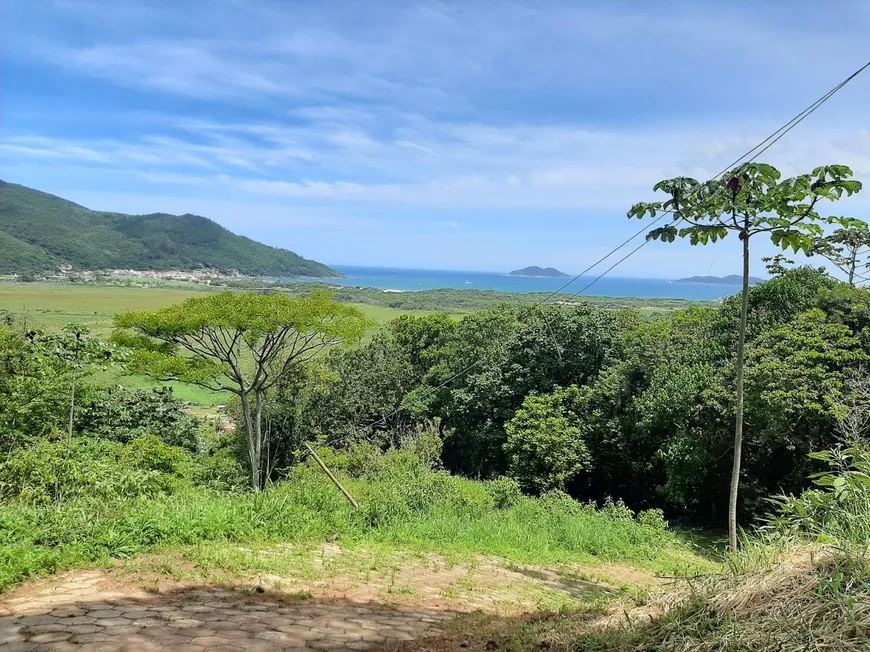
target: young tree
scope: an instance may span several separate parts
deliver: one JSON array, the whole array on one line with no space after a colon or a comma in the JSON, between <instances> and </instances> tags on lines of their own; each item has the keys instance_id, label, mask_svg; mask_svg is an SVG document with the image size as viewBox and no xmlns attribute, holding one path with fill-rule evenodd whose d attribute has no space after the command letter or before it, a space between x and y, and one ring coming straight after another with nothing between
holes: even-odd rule
<instances>
[{"instance_id":1,"label":"young tree","mask_svg":"<svg viewBox=\"0 0 870 652\"><path fill-rule=\"evenodd\" d=\"M861 282L869 279L861 273L870 269L870 226L865 222L856 218L844 217L831 217L826 220L829 224L840 226L833 233L815 238L813 245L808 251L808 255L820 255L827 259L847 275L849 285L855 285L856 276Z\"/></svg>"},{"instance_id":2,"label":"young tree","mask_svg":"<svg viewBox=\"0 0 870 652\"><path fill-rule=\"evenodd\" d=\"M806 174L781 180L781 173L771 165L760 163L748 163L705 183L689 177L678 177L661 181L653 189L671 195L666 201L636 203L628 212L628 218L656 217L662 213L671 213L671 222L648 232L647 238L673 243L677 238L688 238L692 245L713 243L735 231L741 243L743 268L741 308L737 342L735 391L736 409L733 464L729 502L729 538L732 549L737 548L737 503L740 474L743 431L744 375L744 355L750 270L750 240L755 235L768 234L772 242L781 248L807 252L824 232L818 222L822 219L817 210L818 203L824 200L835 201L845 194L850 195L861 190L861 182L851 179L852 169L841 165L821 166Z\"/></svg>"},{"instance_id":3,"label":"young tree","mask_svg":"<svg viewBox=\"0 0 870 652\"><path fill-rule=\"evenodd\" d=\"M769 275L773 277L779 277L785 274L788 270L788 265L794 265L795 261L780 253L778 253L773 256L768 257L764 257L760 260L764 263Z\"/></svg>"},{"instance_id":4,"label":"young tree","mask_svg":"<svg viewBox=\"0 0 870 652\"><path fill-rule=\"evenodd\" d=\"M73 434L77 382L84 373L98 365L109 363L114 355L112 349L101 342L88 336L88 328L69 324L60 334L46 334L40 331L24 329L11 316L0 325L0 447L8 451L49 433L66 422L68 446Z\"/></svg>"},{"instance_id":5,"label":"young tree","mask_svg":"<svg viewBox=\"0 0 870 652\"><path fill-rule=\"evenodd\" d=\"M261 470L263 450L262 414L267 391L294 372L297 366L328 346L360 340L368 323L356 308L335 302L328 293L316 292L306 298L292 299L282 294L270 295L225 292L200 298L193 298L155 312L132 312L116 316L116 341L132 347L131 364L136 370L162 380L180 380L216 391L228 391L239 396L247 439L251 489L261 489L264 480Z\"/></svg>"}]
</instances>

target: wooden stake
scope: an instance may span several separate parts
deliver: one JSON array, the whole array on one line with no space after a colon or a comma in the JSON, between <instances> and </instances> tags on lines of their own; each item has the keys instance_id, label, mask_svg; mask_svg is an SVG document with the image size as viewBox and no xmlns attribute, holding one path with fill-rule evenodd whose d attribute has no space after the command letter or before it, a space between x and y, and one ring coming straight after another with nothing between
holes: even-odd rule
<instances>
[{"instance_id":1,"label":"wooden stake","mask_svg":"<svg viewBox=\"0 0 870 652\"><path fill-rule=\"evenodd\" d=\"M353 497L341 484L336 478L317 454L306 441L304 445L308 451L313 457L320 467L347 499L356 510L360 507Z\"/></svg>"}]
</instances>

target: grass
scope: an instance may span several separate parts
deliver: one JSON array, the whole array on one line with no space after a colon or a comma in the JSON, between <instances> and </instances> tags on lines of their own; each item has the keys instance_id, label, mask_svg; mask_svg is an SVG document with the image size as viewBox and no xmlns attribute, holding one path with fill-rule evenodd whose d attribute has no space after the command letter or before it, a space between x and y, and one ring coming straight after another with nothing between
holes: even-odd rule
<instances>
[{"instance_id":1,"label":"grass","mask_svg":"<svg viewBox=\"0 0 870 652\"><path fill-rule=\"evenodd\" d=\"M525 497L509 509L497 509L484 484L429 471L398 481L394 478L370 480L341 476L362 507L354 511L317 468L301 467L286 483L257 495L210 491L190 487L176 494L102 501L82 500L39 506L14 503L0 507L0 589L10 587L30 575L50 573L71 567L102 562L168 546L195 546L207 542L235 542L250 547L291 542L302 545L325 541L337 541L342 547L441 552L450 555L493 555L522 563L546 564L619 562L670 575L698 572L715 566L673 534L626 518L619 518L573 503L576 507Z\"/></svg>"}]
</instances>

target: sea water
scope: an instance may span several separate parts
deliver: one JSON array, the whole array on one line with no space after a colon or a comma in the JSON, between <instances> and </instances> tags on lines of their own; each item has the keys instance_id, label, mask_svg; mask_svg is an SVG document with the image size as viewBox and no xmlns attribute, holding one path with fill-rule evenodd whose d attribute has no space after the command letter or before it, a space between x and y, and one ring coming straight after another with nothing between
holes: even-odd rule
<instances>
[{"instance_id":1,"label":"sea water","mask_svg":"<svg viewBox=\"0 0 870 652\"><path fill-rule=\"evenodd\" d=\"M547 278L511 276L505 273L443 270L432 270L336 265L330 265L334 269L344 274L346 278L327 280L330 284L373 288L398 291L414 291L434 289L471 289L521 293L553 292L568 284L573 278ZM597 281L581 293L580 295L649 298L676 298L703 301L714 300L740 292L740 286L709 284L677 283L662 279L611 277L607 276ZM578 292L595 280L596 276L580 277L561 290L568 295ZM300 279L278 279L290 281Z\"/></svg>"}]
</instances>

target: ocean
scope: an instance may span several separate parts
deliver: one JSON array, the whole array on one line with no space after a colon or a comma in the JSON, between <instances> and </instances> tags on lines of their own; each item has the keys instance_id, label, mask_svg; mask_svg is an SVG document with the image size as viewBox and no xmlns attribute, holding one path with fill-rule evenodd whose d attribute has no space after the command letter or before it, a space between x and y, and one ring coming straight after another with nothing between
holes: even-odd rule
<instances>
[{"instance_id":1,"label":"ocean","mask_svg":"<svg viewBox=\"0 0 870 652\"><path fill-rule=\"evenodd\" d=\"M337 265L330 266L345 275L344 279L328 279L331 284L348 286L371 287L385 290L412 291L444 288L449 289L473 289L520 293L553 292L572 279L515 277L504 273L463 271L410 269ZM661 279L613 277L607 276L598 281L582 294L589 296L633 297L642 298L675 298L702 301L716 300L739 292L740 286L703 284L676 283ZM594 280L595 276L580 278L562 291L569 294L577 292ZM281 279L295 282L300 279Z\"/></svg>"}]
</instances>

